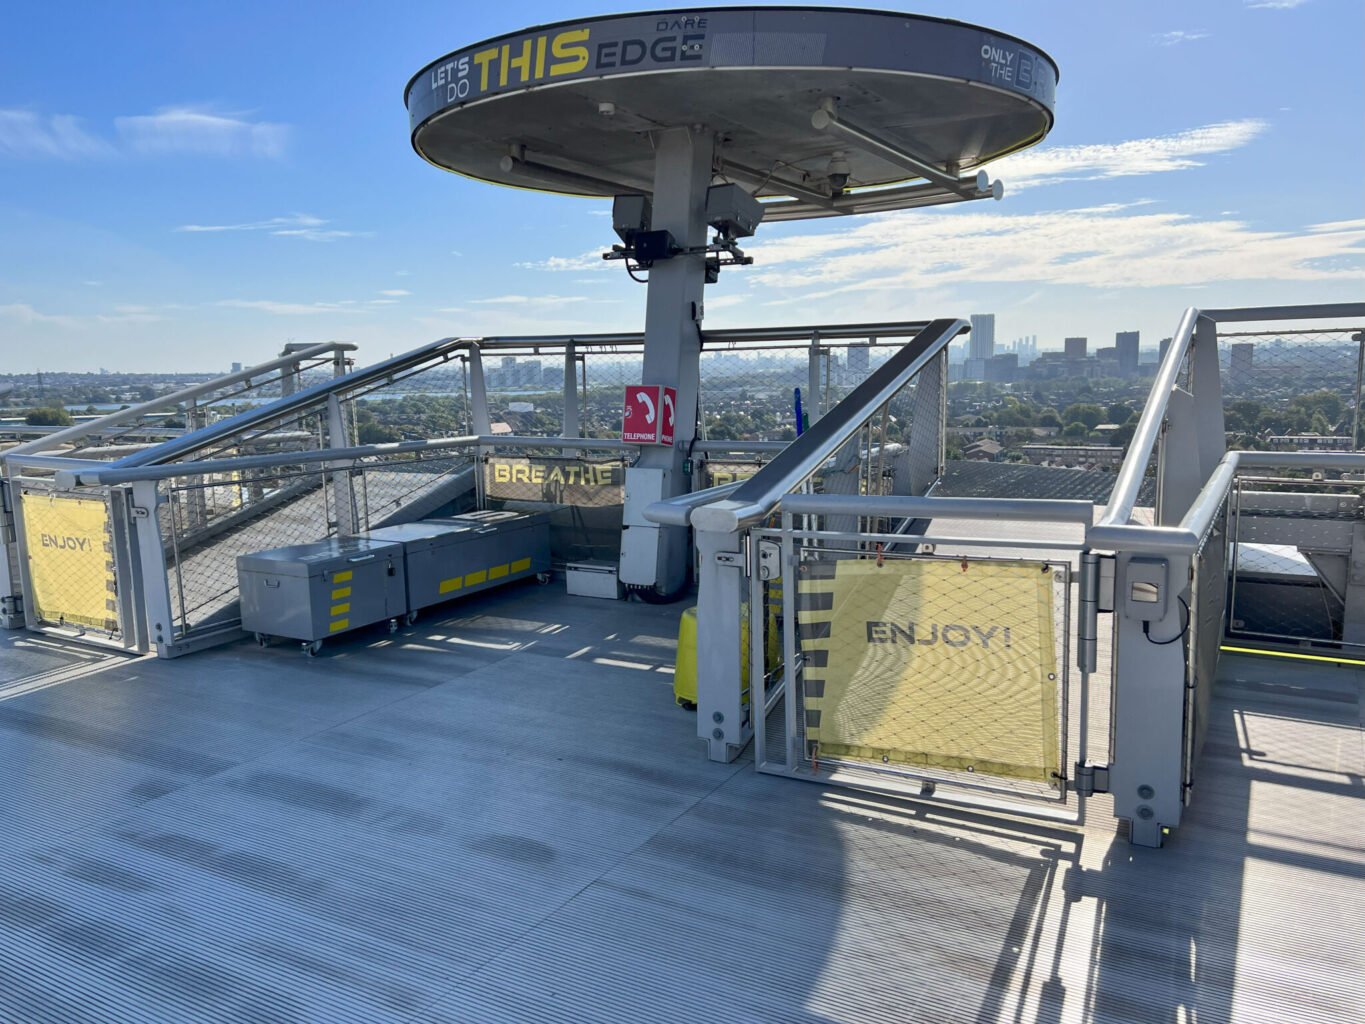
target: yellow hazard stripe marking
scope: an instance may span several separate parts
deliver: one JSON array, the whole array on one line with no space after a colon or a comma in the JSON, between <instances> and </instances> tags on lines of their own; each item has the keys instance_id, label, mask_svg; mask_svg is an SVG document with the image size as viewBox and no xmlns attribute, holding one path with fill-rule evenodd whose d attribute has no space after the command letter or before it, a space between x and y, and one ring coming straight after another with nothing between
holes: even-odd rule
<instances>
[{"instance_id":1,"label":"yellow hazard stripe marking","mask_svg":"<svg viewBox=\"0 0 1365 1024\"><path fill-rule=\"evenodd\" d=\"M463 584L463 577L455 577L455 578L444 580L439 585L439 593L443 594L448 593L461 588Z\"/></svg>"},{"instance_id":2,"label":"yellow hazard stripe marking","mask_svg":"<svg viewBox=\"0 0 1365 1024\"><path fill-rule=\"evenodd\" d=\"M337 600L349 597L351 596L351 587L342 587L331 590L331 600Z\"/></svg>"},{"instance_id":3,"label":"yellow hazard stripe marking","mask_svg":"<svg viewBox=\"0 0 1365 1024\"><path fill-rule=\"evenodd\" d=\"M1343 658L1318 655L1313 655L1222 645L1220 649L1227 652L1251 654L1264 656L1336 663L1360 666L1365 666L1365 660Z\"/></svg>"},{"instance_id":4,"label":"yellow hazard stripe marking","mask_svg":"<svg viewBox=\"0 0 1365 1024\"><path fill-rule=\"evenodd\" d=\"M341 619L331 623L329 627L329 632L334 633L348 628L349 624L349 619Z\"/></svg>"},{"instance_id":5,"label":"yellow hazard stripe marking","mask_svg":"<svg viewBox=\"0 0 1365 1024\"><path fill-rule=\"evenodd\" d=\"M504 577L508 575L509 567L506 563L502 565L493 567L488 570L488 577L490 580Z\"/></svg>"},{"instance_id":6,"label":"yellow hazard stripe marking","mask_svg":"<svg viewBox=\"0 0 1365 1024\"><path fill-rule=\"evenodd\" d=\"M529 569L531 564L531 559L525 558L511 563L510 568L511 572L515 573L524 571Z\"/></svg>"},{"instance_id":7,"label":"yellow hazard stripe marking","mask_svg":"<svg viewBox=\"0 0 1365 1024\"><path fill-rule=\"evenodd\" d=\"M337 604L332 606L329 613L332 617L349 613L350 609L350 602Z\"/></svg>"},{"instance_id":8,"label":"yellow hazard stripe marking","mask_svg":"<svg viewBox=\"0 0 1365 1024\"><path fill-rule=\"evenodd\" d=\"M350 569L334 574L333 581L335 584L352 580L353 576L353 572Z\"/></svg>"},{"instance_id":9,"label":"yellow hazard stripe marking","mask_svg":"<svg viewBox=\"0 0 1365 1024\"><path fill-rule=\"evenodd\" d=\"M488 576L488 572L484 570L475 573L464 575L464 586L470 586L485 582Z\"/></svg>"}]
</instances>

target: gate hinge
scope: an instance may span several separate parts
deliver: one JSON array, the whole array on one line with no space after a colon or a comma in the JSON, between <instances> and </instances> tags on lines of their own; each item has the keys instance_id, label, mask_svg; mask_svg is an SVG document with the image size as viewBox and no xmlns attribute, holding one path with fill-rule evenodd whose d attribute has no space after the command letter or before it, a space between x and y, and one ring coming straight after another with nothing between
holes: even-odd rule
<instances>
[{"instance_id":1,"label":"gate hinge","mask_svg":"<svg viewBox=\"0 0 1365 1024\"><path fill-rule=\"evenodd\" d=\"M715 554L715 560L717 564L730 567L738 568L744 571L746 576L749 574L747 560L742 552L728 552L722 551Z\"/></svg>"},{"instance_id":2,"label":"gate hinge","mask_svg":"<svg viewBox=\"0 0 1365 1024\"><path fill-rule=\"evenodd\" d=\"M144 519L149 517L150 513L148 509L144 507L135 505L130 505L131 516L136 519Z\"/></svg>"},{"instance_id":3,"label":"gate hinge","mask_svg":"<svg viewBox=\"0 0 1365 1024\"><path fill-rule=\"evenodd\" d=\"M1110 766L1106 764L1096 764L1088 762L1077 762L1075 766L1074 789L1079 796L1087 797L1099 793L1109 793L1109 776Z\"/></svg>"}]
</instances>

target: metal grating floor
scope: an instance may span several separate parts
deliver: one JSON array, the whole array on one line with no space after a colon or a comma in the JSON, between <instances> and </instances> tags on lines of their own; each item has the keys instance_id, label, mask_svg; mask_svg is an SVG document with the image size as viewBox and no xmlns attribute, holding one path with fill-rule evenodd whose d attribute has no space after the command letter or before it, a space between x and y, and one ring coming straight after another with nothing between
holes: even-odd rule
<instances>
[{"instance_id":1,"label":"metal grating floor","mask_svg":"<svg viewBox=\"0 0 1365 1024\"><path fill-rule=\"evenodd\" d=\"M293 647L241 645L171 662L98 656L18 631L0 636L0 844L0 1019L9 1022L350 1022L997 1021L1356 1021L1365 1018L1365 829L1362 672L1227 657L1194 805L1163 851L1129 849L1097 797L1085 831L1038 826L757 775L750 765L706 762L692 716L671 704L673 641L679 608L565 598L561 586L516 585L481 601L447 605L396 636L365 631L306 660Z\"/></svg>"}]
</instances>

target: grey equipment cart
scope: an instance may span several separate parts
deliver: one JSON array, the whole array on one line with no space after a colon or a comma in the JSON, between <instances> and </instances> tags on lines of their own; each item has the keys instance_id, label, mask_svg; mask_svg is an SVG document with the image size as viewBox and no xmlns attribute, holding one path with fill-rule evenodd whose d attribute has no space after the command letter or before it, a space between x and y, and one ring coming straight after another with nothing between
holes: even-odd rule
<instances>
[{"instance_id":1,"label":"grey equipment cart","mask_svg":"<svg viewBox=\"0 0 1365 1024\"><path fill-rule=\"evenodd\" d=\"M299 639L310 656L316 654L325 638L387 619L392 632L407 611L403 552L402 545L361 537L331 539L238 556L237 563L243 629L254 633L262 646L270 635Z\"/></svg>"},{"instance_id":2,"label":"grey equipment cart","mask_svg":"<svg viewBox=\"0 0 1365 1024\"><path fill-rule=\"evenodd\" d=\"M489 510L445 518L430 519L411 525L453 531L427 541L426 557L409 560L410 577L408 583L410 607L414 610L534 575L547 582L550 569L549 516L542 512L498 511ZM384 536L388 527L370 532L370 536Z\"/></svg>"}]
</instances>

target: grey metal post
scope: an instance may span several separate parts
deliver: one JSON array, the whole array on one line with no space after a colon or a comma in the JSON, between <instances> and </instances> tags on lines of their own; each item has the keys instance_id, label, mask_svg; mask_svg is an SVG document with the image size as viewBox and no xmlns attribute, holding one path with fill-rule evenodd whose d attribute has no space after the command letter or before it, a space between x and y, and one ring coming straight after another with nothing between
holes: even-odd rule
<instances>
[{"instance_id":1,"label":"grey metal post","mask_svg":"<svg viewBox=\"0 0 1365 1024\"><path fill-rule=\"evenodd\" d=\"M207 510L206 491L203 487L186 489L184 495L189 530L201 529L207 522ZM190 400L185 409L186 433L193 432L208 424L207 414L202 414L196 401Z\"/></svg>"},{"instance_id":2,"label":"grey metal post","mask_svg":"<svg viewBox=\"0 0 1365 1024\"><path fill-rule=\"evenodd\" d=\"M562 436L568 438L580 437L579 403L578 399L576 347L572 339L566 343L564 355L564 396ZM567 449L563 452L567 456L575 453ZM583 400L586 402L586 393Z\"/></svg>"},{"instance_id":3,"label":"grey metal post","mask_svg":"<svg viewBox=\"0 0 1365 1024\"><path fill-rule=\"evenodd\" d=\"M1208 474L1201 474L1199 452L1201 444L1195 398L1186 391L1177 388L1172 391L1168 405L1168 420L1159 442L1158 459L1160 484L1156 512L1156 525L1177 525L1201 490Z\"/></svg>"},{"instance_id":4,"label":"grey metal post","mask_svg":"<svg viewBox=\"0 0 1365 1024\"><path fill-rule=\"evenodd\" d=\"M1190 389L1194 399L1194 417L1198 440L1198 467L1201 484L1212 474L1226 453L1226 440L1216 322L1202 316L1198 321L1193 335L1190 356Z\"/></svg>"},{"instance_id":5,"label":"grey metal post","mask_svg":"<svg viewBox=\"0 0 1365 1024\"><path fill-rule=\"evenodd\" d=\"M752 728L742 703L741 660L744 656L740 641L741 593L747 582L742 562L743 535L739 532L729 533L698 530L696 536L700 565L700 585L697 612L697 727L699 737L707 742L709 759L728 763L736 758L752 735Z\"/></svg>"},{"instance_id":6,"label":"grey metal post","mask_svg":"<svg viewBox=\"0 0 1365 1024\"><path fill-rule=\"evenodd\" d=\"M4 467L0 465L0 628L23 628L21 572L19 567L22 549L18 546L17 535L11 538L11 534L15 529L14 519L18 516L17 501L13 499L9 482L4 476Z\"/></svg>"},{"instance_id":7,"label":"grey metal post","mask_svg":"<svg viewBox=\"0 0 1365 1024\"><path fill-rule=\"evenodd\" d=\"M1172 588L1164 618L1147 624L1123 613L1123 595L1128 592L1130 559L1122 554L1117 561L1115 587L1116 601L1114 646L1115 674L1114 758L1110 768L1110 787L1114 803L1114 816L1130 820L1130 842L1138 846L1161 847L1164 828L1179 826L1183 804L1183 758L1186 672L1184 639L1176 639L1188 625L1188 614L1174 595L1179 592L1188 600L1188 557L1172 557L1164 586Z\"/></svg>"},{"instance_id":8,"label":"grey metal post","mask_svg":"<svg viewBox=\"0 0 1365 1024\"><path fill-rule=\"evenodd\" d=\"M337 536L353 536L359 529L348 464L344 462L332 462L328 467L332 477L333 496L337 518ZM328 432L329 447L336 448L345 447L346 436L344 416L338 395L332 392L327 398Z\"/></svg>"},{"instance_id":9,"label":"grey metal post","mask_svg":"<svg viewBox=\"0 0 1365 1024\"><path fill-rule=\"evenodd\" d=\"M158 520L158 505L161 500L157 481L137 481L132 484L132 513L134 549L141 577L141 589L151 641L158 646L158 657L170 658L175 639L174 625L163 543Z\"/></svg>"},{"instance_id":10,"label":"grey metal post","mask_svg":"<svg viewBox=\"0 0 1365 1024\"><path fill-rule=\"evenodd\" d=\"M649 272L643 364L643 383L676 388L676 400L673 447L645 446L638 463L639 468L663 470L662 498L686 493L688 482L681 467L696 434L699 382L700 327L705 279L705 257L701 253L657 261ZM673 128L656 134L652 229L669 231L679 246L686 248L705 246L707 239L705 205L713 164L715 135L706 128ZM678 590L685 583L689 554L686 529L659 526L655 586L664 593Z\"/></svg>"},{"instance_id":11,"label":"grey metal post","mask_svg":"<svg viewBox=\"0 0 1365 1024\"><path fill-rule=\"evenodd\" d=\"M820 417L820 387L822 350L820 340L820 331L812 331L808 359L808 371L807 394L803 403L803 410L807 415L810 424L814 425Z\"/></svg>"},{"instance_id":12,"label":"grey metal post","mask_svg":"<svg viewBox=\"0 0 1365 1024\"><path fill-rule=\"evenodd\" d=\"M946 395L946 351L925 365L916 376L909 439L909 480L904 484L897 478L897 493L919 496L924 494L942 472L944 451Z\"/></svg>"},{"instance_id":13,"label":"grey metal post","mask_svg":"<svg viewBox=\"0 0 1365 1024\"><path fill-rule=\"evenodd\" d=\"M485 381L480 352L477 346L471 346L469 350L469 385L471 397L473 432L477 436L492 434L489 414Z\"/></svg>"},{"instance_id":14,"label":"grey metal post","mask_svg":"<svg viewBox=\"0 0 1365 1024\"><path fill-rule=\"evenodd\" d=\"M1352 450L1365 446L1365 439L1361 439L1360 430L1362 397L1365 397L1365 332L1359 332L1351 336L1359 345L1357 364L1357 378L1352 433Z\"/></svg>"}]
</instances>

